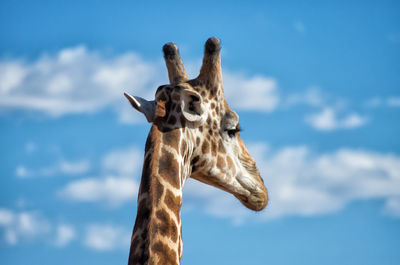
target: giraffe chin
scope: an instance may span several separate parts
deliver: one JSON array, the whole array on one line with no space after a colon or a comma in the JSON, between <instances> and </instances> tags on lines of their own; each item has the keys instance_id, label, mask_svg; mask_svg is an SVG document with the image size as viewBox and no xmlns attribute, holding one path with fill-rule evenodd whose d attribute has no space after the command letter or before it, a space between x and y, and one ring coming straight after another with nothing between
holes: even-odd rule
<instances>
[{"instance_id":1,"label":"giraffe chin","mask_svg":"<svg viewBox=\"0 0 400 265\"><path fill-rule=\"evenodd\" d=\"M250 167L246 165L245 166L247 173L240 175L235 178L240 187L234 194L241 202L245 206L250 209L255 211L259 211L263 210L266 206L268 202L268 193L263 181L257 170L256 166ZM248 174L252 172L254 174Z\"/></svg>"},{"instance_id":2,"label":"giraffe chin","mask_svg":"<svg viewBox=\"0 0 400 265\"><path fill-rule=\"evenodd\" d=\"M263 191L251 192L250 196L237 195L234 196L239 199L242 204L249 209L255 211L260 211L264 209L267 205L268 201L268 193L266 189L265 187Z\"/></svg>"}]
</instances>

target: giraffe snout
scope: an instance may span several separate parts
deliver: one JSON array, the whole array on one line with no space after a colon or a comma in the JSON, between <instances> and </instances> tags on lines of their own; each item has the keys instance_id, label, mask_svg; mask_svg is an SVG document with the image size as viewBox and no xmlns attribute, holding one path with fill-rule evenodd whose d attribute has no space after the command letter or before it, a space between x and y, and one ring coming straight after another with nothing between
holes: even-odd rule
<instances>
[{"instance_id":1,"label":"giraffe snout","mask_svg":"<svg viewBox=\"0 0 400 265\"><path fill-rule=\"evenodd\" d=\"M263 184L262 187L258 187L254 190L248 192L250 193L247 196L243 195L235 195L242 203L245 206L250 209L255 211L259 211L263 210L266 206L268 202L268 194L267 190Z\"/></svg>"}]
</instances>

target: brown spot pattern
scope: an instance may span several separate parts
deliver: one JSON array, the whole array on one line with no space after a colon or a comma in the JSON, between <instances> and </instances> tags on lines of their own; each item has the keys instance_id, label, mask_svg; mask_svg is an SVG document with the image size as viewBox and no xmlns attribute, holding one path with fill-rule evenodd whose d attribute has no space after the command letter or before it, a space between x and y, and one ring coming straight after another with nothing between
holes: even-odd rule
<instances>
[{"instance_id":1,"label":"brown spot pattern","mask_svg":"<svg viewBox=\"0 0 400 265\"><path fill-rule=\"evenodd\" d=\"M157 220L156 226L155 226L154 230L158 232L162 235L164 236L168 236L173 242L177 242L178 236L177 226L173 220L169 217L168 213L164 210L157 210L156 214Z\"/></svg>"},{"instance_id":2,"label":"brown spot pattern","mask_svg":"<svg viewBox=\"0 0 400 265\"><path fill-rule=\"evenodd\" d=\"M170 153L166 151L165 151L163 155L160 158L159 163L159 167L158 171L162 178L169 182L173 187L179 188L179 185L180 181L178 177L179 177L179 169L177 161L176 161L174 156Z\"/></svg>"},{"instance_id":3,"label":"brown spot pattern","mask_svg":"<svg viewBox=\"0 0 400 265\"><path fill-rule=\"evenodd\" d=\"M145 158L143 166L141 183L140 186L140 193L144 192L148 192L150 188L150 184L151 166L151 161L152 155L150 154Z\"/></svg>"},{"instance_id":4,"label":"brown spot pattern","mask_svg":"<svg viewBox=\"0 0 400 265\"><path fill-rule=\"evenodd\" d=\"M167 132L163 134L163 141L164 145L167 145L171 147L176 150L178 150L178 146L179 142L180 134L178 130L172 130L174 131Z\"/></svg>"},{"instance_id":5,"label":"brown spot pattern","mask_svg":"<svg viewBox=\"0 0 400 265\"><path fill-rule=\"evenodd\" d=\"M207 140L204 140L202 146L202 153L205 154L209 153L209 148L210 148L209 144Z\"/></svg>"},{"instance_id":6,"label":"brown spot pattern","mask_svg":"<svg viewBox=\"0 0 400 265\"><path fill-rule=\"evenodd\" d=\"M225 148L223 143L221 139L219 139L218 148L218 152L222 154L225 154Z\"/></svg>"},{"instance_id":7,"label":"brown spot pattern","mask_svg":"<svg viewBox=\"0 0 400 265\"><path fill-rule=\"evenodd\" d=\"M217 152L217 145L215 141L213 140L211 143L211 147L212 155L215 156L216 156Z\"/></svg>"},{"instance_id":8,"label":"brown spot pattern","mask_svg":"<svg viewBox=\"0 0 400 265\"><path fill-rule=\"evenodd\" d=\"M170 190L167 190L167 191L164 198L164 202L167 207L175 214L176 218L176 220L178 220L180 219L179 212L182 202L180 197L175 196Z\"/></svg>"},{"instance_id":9,"label":"brown spot pattern","mask_svg":"<svg viewBox=\"0 0 400 265\"><path fill-rule=\"evenodd\" d=\"M176 255L175 251L168 246L162 242L159 241L154 244L153 244L151 248L154 253L156 253L159 258L159 263L157 264L170 265L175 265L176 263Z\"/></svg>"},{"instance_id":10,"label":"brown spot pattern","mask_svg":"<svg viewBox=\"0 0 400 265\"><path fill-rule=\"evenodd\" d=\"M230 169L234 169L235 168L234 165L233 161L228 155L227 158L226 158L228 166Z\"/></svg>"},{"instance_id":11,"label":"brown spot pattern","mask_svg":"<svg viewBox=\"0 0 400 265\"><path fill-rule=\"evenodd\" d=\"M154 202L157 207L159 204L163 194L164 188L162 184L161 184L157 178L154 178L153 182L153 186L154 188L155 194L153 194Z\"/></svg>"},{"instance_id":12,"label":"brown spot pattern","mask_svg":"<svg viewBox=\"0 0 400 265\"><path fill-rule=\"evenodd\" d=\"M217 167L221 169L224 169L226 167L226 163L224 159L223 160L222 156L218 156L217 161Z\"/></svg>"}]
</instances>

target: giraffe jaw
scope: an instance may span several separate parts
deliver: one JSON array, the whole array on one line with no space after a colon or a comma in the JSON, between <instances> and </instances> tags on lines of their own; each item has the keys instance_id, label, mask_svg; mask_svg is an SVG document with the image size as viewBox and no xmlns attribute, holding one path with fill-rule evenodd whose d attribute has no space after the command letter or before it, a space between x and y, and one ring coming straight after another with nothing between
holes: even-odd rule
<instances>
[{"instance_id":1,"label":"giraffe jaw","mask_svg":"<svg viewBox=\"0 0 400 265\"><path fill-rule=\"evenodd\" d=\"M232 185L225 185L215 178L201 174L201 173L191 175L191 177L206 184L210 185L223 190L232 194L246 207L251 210L256 211L260 211L264 209L267 205L268 201L268 193L262 181L259 182L250 180L249 177L236 177L236 184ZM246 179L246 181L243 180Z\"/></svg>"}]
</instances>

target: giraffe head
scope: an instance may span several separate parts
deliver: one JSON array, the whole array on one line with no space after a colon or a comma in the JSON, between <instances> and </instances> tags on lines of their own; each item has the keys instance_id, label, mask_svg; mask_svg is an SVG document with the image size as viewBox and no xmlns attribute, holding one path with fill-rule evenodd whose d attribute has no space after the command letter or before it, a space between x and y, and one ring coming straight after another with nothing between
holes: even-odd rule
<instances>
[{"instance_id":1,"label":"giraffe head","mask_svg":"<svg viewBox=\"0 0 400 265\"><path fill-rule=\"evenodd\" d=\"M191 177L207 184L217 187L234 195L247 207L253 210L262 210L266 205L268 200L267 191L254 161L248 152L246 147L240 136L239 116L229 107L225 99L222 81L222 76L220 58L220 41L213 37L206 41L203 62L199 76L194 79L188 79L176 45L172 43L165 44L163 48L170 84L158 87L154 101L148 101L139 97L134 97L124 93L133 107L144 114L149 122L153 123L163 134L168 135L172 132L179 135L178 139L174 137L162 137L166 141L181 141L179 154L181 155L182 167L183 182L187 177Z\"/></svg>"}]
</instances>

